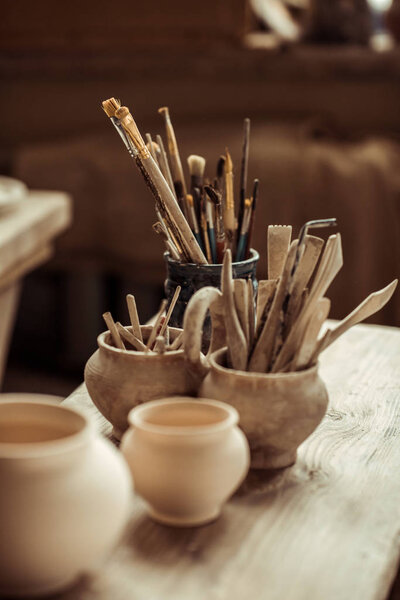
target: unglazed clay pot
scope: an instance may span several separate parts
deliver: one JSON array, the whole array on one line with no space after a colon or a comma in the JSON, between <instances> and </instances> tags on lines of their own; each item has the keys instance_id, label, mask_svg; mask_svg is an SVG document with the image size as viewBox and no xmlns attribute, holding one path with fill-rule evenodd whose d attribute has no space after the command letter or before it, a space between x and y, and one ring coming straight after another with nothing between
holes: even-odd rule
<instances>
[{"instance_id":1,"label":"unglazed clay pot","mask_svg":"<svg viewBox=\"0 0 400 600\"><path fill-rule=\"evenodd\" d=\"M111 344L110 334L108 330L98 336L98 349L87 362L84 375L86 385L90 396L93 402L99 410L113 425L113 435L119 440L128 426L127 418L129 411L137 405L150 400L172 395L196 395L198 381L186 367L183 349L159 354L120 350ZM142 335L145 342L152 329L152 326L141 326ZM179 328L169 328L171 342L182 332Z\"/></svg>"},{"instance_id":2,"label":"unglazed clay pot","mask_svg":"<svg viewBox=\"0 0 400 600\"><path fill-rule=\"evenodd\" d=\"M192 299L185 314L184 329L184 346L187 366L202 382L199 386L198 395L204 398L216 399L230 404L236 408L240 417L240 426L246 435L251 451L251 468L266 469L287 467L295 462L298 446L308 437L321 421L326 411L328 403L327 389L318 374L318 365L303 371L271 374L235 370L227 367L225 340L225 327L220 293L217 289L210 287L201 289ZM208 309L210 312L213 326L209 353L206 357L200 353L201 341L201 327Z\"/></svg>"},{"instance_id":3,"label":"unglazed clay pot","mask_svg":"<svg viewBox=\"0 0 400 600\"><path fill-rule=\"evenodd\" d=\"M131 410L129 416L130 428L123 438L121 447L132 473L136 490L149 504L150 515L159 522L179 526L191 526L203 524L218 518L223 504L237 488L246 476L249 465L249 449L244 435L238 427L238 413L234 408L220 402L187 398L170 398L151 402Z\"/></svg>"},{"instance_id":4,"label":"unglazed clay pot","mask_svg":"<svg viewBox=\"0 0 400 600\"><path fill-rule=\"evenodd\" d=\"M209 358L210 369L199 390L199 396L223 401L235 407L240 415L240 425L248 440L251 452L251 468L263 469L287 467L295 462L298 447L316 428L325 414L328 403L328 394L324 383L318 374L318 365L302 371L283 373L267 374L232 370L226 366L226 347L213 353Z\"/></svg>"},{"instance_id":5,"label":"unglazed clay pot","mask_svg":"<svg viewBox=\"0 0 400 600\"><path fill-rule=\"evenodd\" d=\"M0 597L26 597L52 593L71 584L84 573L98 567L121 534L130 512L131 478L125 462L111 443L99 437L85 417L79 413L50 401L49 397L37 395L5 394L0 399Z\"/></svg>"}]
</instances>

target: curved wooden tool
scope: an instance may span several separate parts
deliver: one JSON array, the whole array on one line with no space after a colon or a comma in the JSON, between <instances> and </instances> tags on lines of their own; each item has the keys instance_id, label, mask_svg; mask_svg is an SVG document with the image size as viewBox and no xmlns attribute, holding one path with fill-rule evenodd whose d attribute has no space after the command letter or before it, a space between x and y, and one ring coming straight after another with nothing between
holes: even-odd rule
<instances>
[{"instance_id":1,"label":"curved wooden tool","mask_svg":"<svg viewBox=\"0 0 400 600\"><path fill-rule=\"evenodd\" d=\"M186 360L192 373L196 377L203 378L207 373L209 369L209 365L207 359L201 352L203 325L205 319L208 311L213 303L221 297L221 292L216 288L209 286L200 289L193 295L188 304L184 315L183 330L183 343ZM211 310L211 317L214 315Z\"/></svg>"},{"instance_id":2,"label":"curved wooden tool","mask_svg":"<svg viewBox=\"0 0 400 600\"><path fill-rule=\"evenodd\" d=\"M372 293L365 299L334 328L330 332L325 343L320 351L324 350L346 331L351 327L359 323L378 311L389 301L397 286L398 281L396 278L386 287L378 291Z\"/></svg>"},{"instance_id":3,"label":"curved wooden tool","mask_svg":"<svg viewBox=\"0 0 400 600\"><path fill-rule=\"evenodd\" d=\"M231 252L228 248L225 252L221 277L221 284L223 300L225 325L228 349L227 353L229 365L233 368L239 370L246 370L248 353L248 345L240 324L236 310L233 290L232 267L232 259Z\"/></svg>"}]
</instances>

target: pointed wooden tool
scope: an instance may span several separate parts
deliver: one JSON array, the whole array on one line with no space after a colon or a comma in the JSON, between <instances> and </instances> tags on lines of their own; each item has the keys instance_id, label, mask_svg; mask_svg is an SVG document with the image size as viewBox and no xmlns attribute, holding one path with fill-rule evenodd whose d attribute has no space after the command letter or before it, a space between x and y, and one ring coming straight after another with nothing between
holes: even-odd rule
<instances>
[{"instance_id":1,"label":"pointed wooden tool","mask_svg":"<svg viewBox=\"0 0 400 600\"><path fill-rule=\"evenodd\" d=\"M268 313L271 307L274 294L276 289L277 283L277 279L269 279L267 280L260 280L258 284L258 290L256 312L256 338L257 338L263 327L268 316Z\"/></svg>"},{"instance_id":2,"label":"pointed wooden tool","mask_svg":"<svg viewBox=\"0 0 400 600\"><path fill-rule=\"evenodd\" d=\"M249 331L248 308L248 300L247 281L244 279L233 279L234 293L235 305L237 313L241 327L246 339L248 345L249 343Z\"/></svg>"},{"instance_id":3,"label":"pointed wooden tool","mask_svg":"<svg viewBox=\"0 0 400 600\"><path fill-rule=\"evenodd\" d=\"M331 304L331 301L325 297L319 300L313 313L310 318L300 347L296 353L291 365L291 371L299 370L307 367L313 355L316 346L319 333L323 324L328 317Z\"/></svg>"},{"instance_id":4,"label":"pointed wooden tool","mask_svg":"<svg viewBox=\"0 0 400 600\"><path fill-rule=\"evenodd\" d=\"M248 303L248 312L249 334L249 350L248 355L253 347L255 335L255 310L254 293L253 282L250 277L247 281Z\"/></svg>"},{"instance_id":5,"label":"pointed wooden tool","mask_svg":"<svg viewBox=\"0 0 400 600\"><path fill-rule=\"evenodd\" d=\"M270 225L268 228L267 239L268 237L268 279L276 279L280 277L284 268L290 244L292 231L292 227L284 225Z\"/></svg>"},{"instance_id":6,"label":"pointed wooden tool","mask_svg":"<svg viewBox=\"0 0 400 600\"><path fill-rule=\"evenodd\" d=\"M300 314L289 333L276 359L273 370L278 371L286 365L293 357L303 337L308 321L314 310L320 298L322 298L335 277L343 265L343 259L340 233L329 237L312 287L308 298Z\"/></svg>"},{"instance_id":7,"label":"pointed wooden tool","mask_svg":"<svg viewBox=\"0 0 400 600\"><path fill-rule=\"evenodd\" d=\"M228 362L231 367L238 370L246 370L248 351L248 345L240 324L235 305L233 289L232 270L232 257L231 252L228 248L225 252L221 277L221 285L224 307L224 315L228 348Z\"/></svg>"},{"instance_id":8,"label":"pointed wooden tool","mask_svg":"<svg viewBox=\"0 0 400 600\"><path fill-rule=\"evenodd\" d=\"M273 353L275 343L281 322L280 315L286 294L288 280L295 256L297 241L293 241L291 245L282 275L279 280L273 302L266 321L257 341L252 355L249 362L249 370L257 372L268 372Z\"/></svg>"},{"instance_id":9,"label":"pointed wooden tool","mask_svg":"<svg viewBox=\"0 0 400 600\"><path fill-rule=\"evenodd\" d=\"M332 329L321 351L328 347L331 344L351 327L359 323L378 311L389 301L397 286L398 281L396 278L386 287L378 291L372 293L365 299L334 328Z\"/></svg>"},{"instance_id":10,"label":"pointed wooden tool","mask_svg":"<svg viewBox=\"0 0 400 600\"><path fill-rule=\"evenodd\" d=\"M289 283L289 301L288 299L285 321L285 328L288 333L300 312L302 295L313 273L318 261L324 243L323 239L308 234L305 239L305 245L304 252L300 260L299 265L292 279Z\"/></svg>"}]
</instances>

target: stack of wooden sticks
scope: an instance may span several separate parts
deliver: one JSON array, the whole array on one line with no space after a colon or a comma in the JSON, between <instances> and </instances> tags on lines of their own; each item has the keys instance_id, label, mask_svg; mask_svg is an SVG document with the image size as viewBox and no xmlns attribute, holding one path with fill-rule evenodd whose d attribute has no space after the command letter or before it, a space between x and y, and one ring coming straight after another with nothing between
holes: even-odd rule
<instances>
[{"instance_id":1,"label":"stack of wooden sticks","mask_svg":"<svg viewBox=\"0 0 400 600\"><path fill-rule=\"evenodd\" d=\"M120 322L115 323L113 318L110 312L103 313L103 317L110 332L112 342L116 348L123 350L144 352L150 354L158 353L163 354L166 352L179 350L183 342L183 332L179 333L171 343L170 340L170 329L168 325L170 318L182 288L178 286L165 316L164 317L167 301L163 300L148 336L147 340L143 338L134 295L128 294L126 299L128 308L131 325L131 328L123 327Z\"/></svg>"},{"instance_id":2,"label":"stack of wooden sticks","mask_svg":"<svg viewBox=\"0 0 400 600\"><path fill-rule=\"evenodd\" d=\"M221 278L222 294L213 288L202 288L192 298L187 309L184 322L185 336L190 337L189 327L197 329L206 310L209 306L212 319L212 334L211 345L214 350L227 344L227 366L238 370L262 373L275 373L302 370L315 364L320 353L352 326L367 318L382 308L392 296L397 284L397 279L381 290L371 294L344 319L333 328L328 328L321 334L323 324L328 317L331 302L324 294L343 265L341 238L339 233L330 236L325 244L322 238L306 234L309 228L335 225L335 218L307 222L301 230L298 239L291 241L292 228L288 226L268 226L268 280L260 280L255 315L251 292L246 294L250 282L232 279L232 258L229 249L225 254Z\"/></svg>"},{"instance_id":3,"label":"stack of wooden sticks","mask_svg":"<svg viewBox=\"0 0 400 600\"><path fill-rule=\"evenodd\" d=\"M249 257L251 240L258 193L258 180L254 180L251 195L247 196L247 178L249 151L250 119L244 120L243 145L240 178L240 195L238 213L236 217L233 181L233 162L228 151L218 160L215 178L211 181L204 176L206 160L202 156L192 155L187 158L190 174L190 185L186 184L175 134L171 121L168 107L159 108L159 112L164 118L166 132L168 153L165 150L163 140L159 134L154 142L150 134L146 134L147 144L143 139L128 108L121 106L121 102L112 97L102 103L103 108L121 137L127 150L135 161L156 201L155 207L158 220L152 227L164 240L167 249L174 260L199 264L221 264L225 250L229 248L237 262Z\"/></svg>"}]
</instances>

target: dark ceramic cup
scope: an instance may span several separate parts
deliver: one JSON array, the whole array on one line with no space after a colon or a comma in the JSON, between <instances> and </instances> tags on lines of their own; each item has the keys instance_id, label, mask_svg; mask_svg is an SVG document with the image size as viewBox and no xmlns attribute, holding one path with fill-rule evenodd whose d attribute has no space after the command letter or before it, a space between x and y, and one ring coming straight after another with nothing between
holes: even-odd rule
<instances>
[{"instance_id":1,"label":"dark ceramic cup","mask_svg":"<svg viewBox=\"0 0 400 600\"><path fill-rule=\"evenodd\" d=\"M211 264L201 265L189 263L181 263L172 259L166 251L164 258L166 262L167 276L165 283L165 293L169 304L178 285L182 288L179 298L176 304L169 323L173 327L182 327L184 314L187 304L194 293L201 288L211 286L221 289L221 276L222 264ZM250 249L250 257L246 260L232 264L233 279L246 279L251 278L255 297L258 289L258 282L256 278L256 269L259 258L259 254L256 250ZM203 343L207 343L210 338L210 320L208 317L204 323L203 332Z\"/></svg>"}]
</instances>

